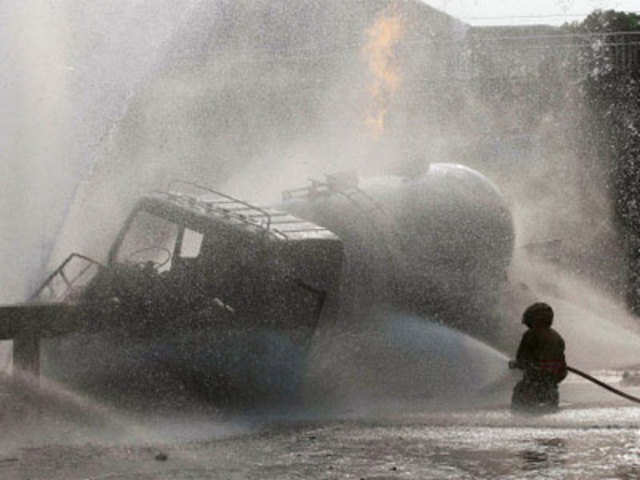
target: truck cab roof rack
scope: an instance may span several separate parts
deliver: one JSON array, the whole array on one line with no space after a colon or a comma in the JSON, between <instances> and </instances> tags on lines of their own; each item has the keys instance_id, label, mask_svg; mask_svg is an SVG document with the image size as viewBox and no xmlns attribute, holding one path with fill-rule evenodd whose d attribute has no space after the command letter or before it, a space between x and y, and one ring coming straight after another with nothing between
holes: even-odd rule
<instances>
[{"instance_id":1,"label":"truck cab roof rack","mask_svg":"<svg viewBox=\"0 0 640 480\"><path fill-rule=\"evenodd\" d=\"M170 196L186 198L191 203L202 207L208 211L217 211L222 214L228 216L232 216L244 222L255 226L258 225L266 231L270 231L272 222L271 215L267 210L226 194L198 184L193 182L181 180L174 180L169 183L167 194ZM187 186L191 188L204 193L208 198L204 198L186 193L175 191L175 187L180 185ZM239 214L240 211L248 213Z\"/></svg>"}]
</instances>

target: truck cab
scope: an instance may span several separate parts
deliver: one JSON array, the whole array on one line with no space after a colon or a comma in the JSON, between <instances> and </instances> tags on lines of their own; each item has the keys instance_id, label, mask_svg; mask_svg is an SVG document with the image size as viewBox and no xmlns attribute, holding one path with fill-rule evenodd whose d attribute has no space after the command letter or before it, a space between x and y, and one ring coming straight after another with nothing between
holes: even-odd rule
<instances>
[{"instance_id":1,"label":"truck cab","mask_svg":"<svg viewBox=\"0 0 640 480\"><path fill-rule=\"evenodd\" d=\"M45 374L63 382L82 386L104 381L103 374L119 365L119 370L133 371L150 358L158 357L157 364L174 369L194 369L220 375L229 356L246 353L254 357L249 363L268 364L268 360L254 353L275 354L267 339L276 337L279 344L303 353L326 309L325 301L330 290L337 288L342 265L342 243L331 231L281 211L258 207L195 184L182 182L171 186L186 187L187 193L173 188L143 196L132 210L112 245L105 265L80 254L73 254L46 279L27 304L0 307L0 338L14 339L14 361L17 368L38 373L41 359Z\"/></svg>"}]
</instances>

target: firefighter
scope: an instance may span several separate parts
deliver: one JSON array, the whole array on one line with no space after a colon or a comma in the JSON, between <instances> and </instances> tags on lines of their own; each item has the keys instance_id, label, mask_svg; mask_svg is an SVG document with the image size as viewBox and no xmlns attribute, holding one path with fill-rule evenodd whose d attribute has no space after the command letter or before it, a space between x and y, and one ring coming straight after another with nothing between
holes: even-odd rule
<instances>
[{"instance_id":1,"label":"firefighter","mask_svg":"<svg viewBox=\"0 0 640 480\"><path fill-rule=\"evenodd\" d=\"M547 303L539 302L528 307L523 314L522 321L528 328L522 338L518 348L515 362L510 362L510 368L518 368L523 370L523 378L514 388L512 399L512 409L519 410L557 409L559 402L558 384L567 376L567 367L564 354L565 343L562 337L551 327L553 319L553 310Z\"/></svg>"}]
</instances>

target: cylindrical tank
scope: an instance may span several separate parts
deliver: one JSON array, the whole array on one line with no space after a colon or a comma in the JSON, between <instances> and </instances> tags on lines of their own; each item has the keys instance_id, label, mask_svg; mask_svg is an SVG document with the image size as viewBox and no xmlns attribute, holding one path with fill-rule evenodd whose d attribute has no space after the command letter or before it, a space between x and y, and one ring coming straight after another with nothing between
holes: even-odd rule
<instances>
[{"instance_id":1,"label":"cylindrical tank","mask_svg":"<svg viewBox=\"0 0 640 480\"><path fill-rule=\"evenodd\" d=\"M281 207L331 230L343 240L346 257L338 299L342 313L353 313L381 303L400 309L440 316L450 324L468 323L471 312L478 312L477 306L491 301L505 277L505 270L512 258L514 235L512 216L503 196L491 181L473 169L457 164L433 163L424 174L416 178L386 177L367 179L358 185L331 181L308 190L306 195L294 196Z\"/></svg>"}]
</instances>

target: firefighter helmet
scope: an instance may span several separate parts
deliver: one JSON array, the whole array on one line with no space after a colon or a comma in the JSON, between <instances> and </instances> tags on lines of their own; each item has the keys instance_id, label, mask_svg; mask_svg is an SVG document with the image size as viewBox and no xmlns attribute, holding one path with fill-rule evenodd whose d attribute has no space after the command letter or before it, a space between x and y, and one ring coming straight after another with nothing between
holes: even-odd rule
<instances>
[{"instance_id":1,"label":"firefighter helmet","mask_svg":"<svg viewBox=\"0 0 640 480\"><path fill-rule=\"evenodd\" d=\"M524 312L522 318L522 323L531 328L535 321L539 321L545 326L550 327L552 323L554 314L551 306L544 302L536 302L528 307Z\"/></svg>"}]
</instances>

